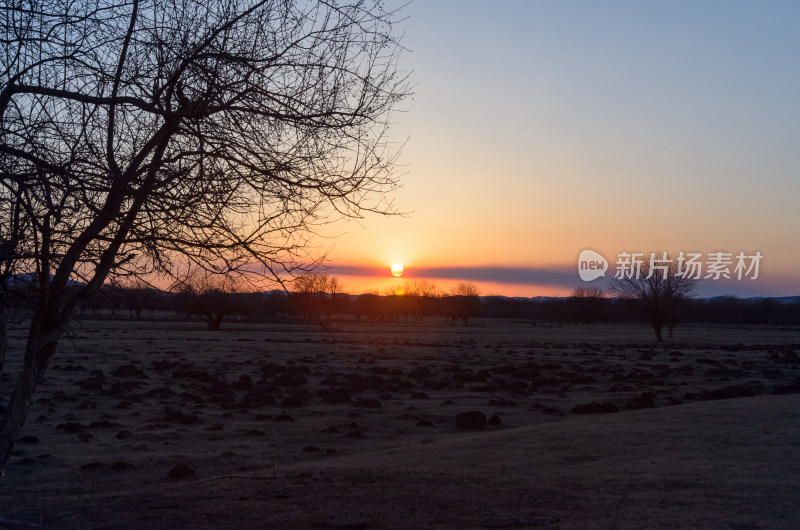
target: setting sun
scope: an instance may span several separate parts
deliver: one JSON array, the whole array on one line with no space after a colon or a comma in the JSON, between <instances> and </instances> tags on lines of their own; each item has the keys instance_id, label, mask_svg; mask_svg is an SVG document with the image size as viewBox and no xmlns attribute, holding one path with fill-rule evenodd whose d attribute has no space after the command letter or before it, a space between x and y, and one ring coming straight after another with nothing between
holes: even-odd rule
<instances>
[{"instance_id":1,"label":"setting sun","mask_svg":"<svg viewBox=\"0 0 800 530\"><path fill-rule=\"evenodd\" d=\"M391 272L394 277L398 277L402 276L404 270L403 265L399 263L396 263L391 266Z\"/></svg>"}]
</instances>

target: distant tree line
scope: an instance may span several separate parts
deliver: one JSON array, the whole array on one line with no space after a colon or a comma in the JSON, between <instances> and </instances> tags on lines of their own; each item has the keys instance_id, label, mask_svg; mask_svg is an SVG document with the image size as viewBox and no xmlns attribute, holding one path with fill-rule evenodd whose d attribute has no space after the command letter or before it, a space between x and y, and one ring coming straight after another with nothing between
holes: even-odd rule
<instances>
[{"instance_id":1,"label":"distant tree line","mask_svg":"<svg viewBox=\"0 0 800 530\"><path fill-rule=\"evenodd\" d=\"M646 322L646 316L635 299L599 298L584 300L571 297L561 298L510 298L494 296L481 298L476 317L483 318L499 318L526 319L538 322L592 324L607 322ZM774 298L754 299L743 299L729 296L706 299L697 298L682 300L678 312L681 322L689 323L783 325L800 325L800 301L784 302Z\"/></svg>"},{"instance_id":2,"label":"distant tree line","mask_svg":"<svg viewBox=\"0 0 800 530\"><path fill-rule=\"evenodd\" d=\"M423 290L411 283L409 292L400 294L386 293L346 294L337 279L322 275L296 284L293 291L242 292L209 282L177 288L170 292L152 288L140 282L130 284L105 286L82 305L81 318L151 318L156 311L171 311L178 315L195 316L205 321L210 329L219 329L225 316L254 321L282 318L298 318L310 323L327 325L337 320L348 319L379 324L397 321L439 318L468 325L473 318L528 320L534 323L590 325L604 323L647 322L647 317L637 300L609 297L601 291L576 289L569 297L535 297L479 296L471 285L460 292L443 293L432 284L422 284ZM706 299L694 298L680 300L676 310L679 322L740 325L800 325L800 299L785 301L773 298L747 299L726 296ZM7 303L17 307L17 313L24 313L28 304L27 287L21 286Z\"/></svg>"}]
</instances>

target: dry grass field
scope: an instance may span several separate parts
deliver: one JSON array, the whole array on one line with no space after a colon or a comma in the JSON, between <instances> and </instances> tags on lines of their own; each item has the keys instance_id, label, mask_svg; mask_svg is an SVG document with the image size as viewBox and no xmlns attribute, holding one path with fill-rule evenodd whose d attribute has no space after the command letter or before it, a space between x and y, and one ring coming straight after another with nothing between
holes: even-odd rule
<instances>
[{"instance_id":1,"label":"dry grass field","mask_svg":"<svg viewBox=\"0 0 800 530\"><path fill-rule=\"evenodd\" d=\"M337 323L333 334L298 323L247 324L229 321L220 332L207 332L201 323L165 320L86 320L75 324L35 397L21 441L0 482L0 515L9 527L84 528L793 528L800 526L800 329L771 327L678 326L675 337L658 344L644 325L534 326L527 322L478 320L466 328L431 319L373 325L356 321ZM7 390L25 331L19 323L12 328L12 351L0 383ZM457 426L456 415L470 411L482 412L490 424L469 429Z\"/></svg>"}]
</instances>

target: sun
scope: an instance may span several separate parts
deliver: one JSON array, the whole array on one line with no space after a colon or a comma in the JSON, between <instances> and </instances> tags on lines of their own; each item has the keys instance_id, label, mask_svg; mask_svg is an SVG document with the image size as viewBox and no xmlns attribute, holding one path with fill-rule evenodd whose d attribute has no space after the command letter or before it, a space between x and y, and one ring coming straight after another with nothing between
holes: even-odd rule
<instances>
[{"instance_id":1,"label":"sun","mask_svg":"<svg viewBox=\"0 0 800 530\"><path fill-rule=\"evenodd\" d=\"M391 272L394 277L398 277L402 276L404 269L403 265L399 263L396 263L391 266Z\"/></svg>"}]
</instances>

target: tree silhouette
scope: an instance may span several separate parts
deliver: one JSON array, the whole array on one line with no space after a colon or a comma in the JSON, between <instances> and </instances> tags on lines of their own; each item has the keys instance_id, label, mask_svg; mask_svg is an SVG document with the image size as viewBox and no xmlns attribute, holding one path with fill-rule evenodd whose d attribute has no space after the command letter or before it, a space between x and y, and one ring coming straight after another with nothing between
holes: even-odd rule
<instances>
[{"instance_id":1,"label":"tree silhouette","mask_svg":"<svg viewBox=\"0 0 800 530\"><path fill-rule=\"evenodd\" d=\"M200 273L189 277L172 289L177 291L177 306L181 312L203 316L209 331L219 331L225 316L240 312L243 308L238 296L240 288L235 277L224 275L211 275L207 273Z\"/></svg>"},{"instance_id":2,"label":"tree silhouette","mask_svg":"<svg viewBox=\"0 0 800 530\"><path fill-rule=\"evenodd\" d=\"M480 293L478 289L474 284L467 282L460 282L451 290L451 295L441 299L444 316L454 323L460 319L466 327L468 320L476 314L480 303L479 297Z\"/></svg>"},{"instance_id":3,"label":"tree silhouette","mask_svg":"<svg viewBox=\"0 0 800 530\"><path fill-rule=\"evenodd\" d=\"M338 278L321 272L314 272L301 275L293 280L293 291L290 297L297 309L309 322L320 325L325 330L330 330L330 318L332 314L340 310L347 296L343 291L342 283ZM327 322L322 319L323 315L327 316Z\"/></svg>"},{"instance_id":4,"label":"tree silhouette","mask_svg":"<svg viewBox=\"0 0 800 530\"><path fill-rule=\"evenodd\" d=\"M481 294L477 287L473 284L469 282L460 282L450 291L453 296L477 297Z\"/></svg>"},{"instance_id":5,"label":"tree silhouette","mask_svg":"<svg viewBox=\"0 0 800 530\"><path fill-rule=\"evenodd\" d=\"M691 275L680 270L678 261L663 253L659 258L652 252L649 256L645 256L638 271L612 278L609 285L610 292L622 298L636 301L653 329L659 342L663 341L662 330L664 326L668 326L670 334L680 317L681 308L697 287L698 280Z\"/></svg>"},{"instance_id":6,"label":"tree silhouette","mask_svg":"<svg viewBox=\"0 0 800 530\"><path fill-rule=\"evenodd\" d=\"M7 462L35 391L75 310L114 275L170 275L188 265L213 272L258 273L276 280L298 269L311 229L338 216L359 217L364 211L391 212L384 195L397 185L392 170L397 153L385 139L391 111L408 93L407 77L396 67L400 49L392 27L397 14L385 11L379 2L338 3L280 0L210 0L203 2L157 0L41 0L34 4L14 0L0 7L0 175L0 274L30 273L35 297L21 371L0 422L0 468Z\"/></svg>"},{"instance_id":7,"label":"tree silhouette","mask_svg":"<svg viewBox=\"0 0 800 530\"><path fill-rule=\"evenodd\" d=\"M116 298L115 303L128 310L130 316L135 316L136 319L140 319L144 310L154 311L158 302L159 298L162 293L142 278L138 276L134 276L129 278L121 278L119 282L115 277L112 284L110 295ZM87 304L84 302L81 309L84 310Z\"/></svg>"},{"instance_id":8,"label":"tree silhouette","mask_svg":"<svg viewBox=\"0 0 800 530\"><path fill-rule=\"evenodd\" d=\"M606 294L602 288L597 286L581 286L574 288L567 301L576 321L586 324L603 319L603 317L607 303Z\"/></svg>"}]
</instances>

